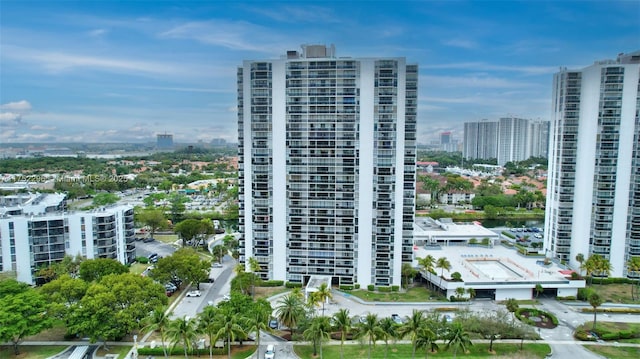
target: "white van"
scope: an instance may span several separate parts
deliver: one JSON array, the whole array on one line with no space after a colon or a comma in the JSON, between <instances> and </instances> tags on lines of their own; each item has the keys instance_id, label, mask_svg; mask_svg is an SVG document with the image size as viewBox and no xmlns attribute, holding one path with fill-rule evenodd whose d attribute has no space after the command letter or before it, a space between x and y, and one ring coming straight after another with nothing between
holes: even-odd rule
<instances>
[{"instance_id":1,"label":"white van","mask_svg":"<svg viewBox=\"0 0 640 359\"><path fill-rule=\"evenodd\" d=\"M274 359L275 357L275 350L274 345L270 344L267 347L267 348L264 355L264 359Z\"/></svg>"}]
</instances>

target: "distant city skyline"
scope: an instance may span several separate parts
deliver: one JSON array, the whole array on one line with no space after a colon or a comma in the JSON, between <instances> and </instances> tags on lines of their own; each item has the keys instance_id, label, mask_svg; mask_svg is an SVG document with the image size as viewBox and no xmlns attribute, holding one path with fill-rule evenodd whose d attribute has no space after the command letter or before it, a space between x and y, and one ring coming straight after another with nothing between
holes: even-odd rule
<instances>
[{"instance_id":1,"label":"distant city skyline","mask_svg":"<svg viewBox=\"0 0 640 359\"><path fill-rule=\"evenodd\" d=\"M336 44L338 57L406 56L407 62L419 64L418 144L427 144L438 139L440 132L453 131L453 137L462 138L464 122L512 116L543 120L550 120L553 76L561 66L576 69L591 65L594 60L612 59L617 53L640 49L640 3L636 1L422 1L400 2L371 1L345 2L158 2L126 1L122 2L30 1L1 0L0 5L0 143L49 142L150 142L160 133L172 133L176 143L204 141L220 138L233 143L237 137L236 66L244 59L279 58L286 50L300 50L300 44Z\"/></svg>"}]
</instances>

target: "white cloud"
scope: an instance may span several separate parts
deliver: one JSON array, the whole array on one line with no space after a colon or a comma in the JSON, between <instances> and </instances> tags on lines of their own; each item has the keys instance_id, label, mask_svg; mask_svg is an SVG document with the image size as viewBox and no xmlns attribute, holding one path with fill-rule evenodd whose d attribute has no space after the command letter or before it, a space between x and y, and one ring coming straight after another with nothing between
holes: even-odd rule
<instances>
[{"instance_id":1,"label":"white cloud","mask_svg":"<svg viewBox=\"0 0 640 359\"><path fill-rule=\"evenodd\" d=\"M88 34L91 37L100 37L108 33L109 31L109 30L102 28L98 29L97 29L89 31Z\"/></svg>"},{"instance_id":2,"label":"white cloud","mask_svg":"<svg viewBox=\"0 0 640 359\"><path fill-rule=\"evenodd\" d=\"M477 76L473 75L461 76L432 76L426 75L424 76L420 76L420 81L428 88L471 88L521 88L539 86L538 84L525 82L516 80L510 80L501 78L486 76Z\"/></svg>"},{"instance_id":3,"label":"white cloud","mask_svg":"<svg viewBox=\"0 0 640 359\"><path fill-rule=\"evenodd\" d=\"M15 102L11 102L4 104L0 105L0 109L3 110L22 112L22 113L30 111L32 108L31 104L27 101L26 100L23 100Z\"/></svg>"},{"instance_id":4,"label":"white cloud","mask_svg":"<svg viewBox=\"0 0 640 359\"><path fill-rule=\"evenodd\" d=\"M433 70L439 70L443 69L460 70L489 71L494 71L517 72L526 75L541 75L552 74L558 71L559 67L557 66L518 66L496 65L489 64L482 62L465 62L463 63L428 64L420 65L420 69Z\"/></svg>"},{"instance_id":5,"label":"white cloud","mask_svg":"<svg viewBox=\"0 0 640 359\"><path fill-rule=\"evenodd\" d=\"M445 41L443 41L443 44L448 46L461 48L468 49L474 49L478 47L478 45L475 41L468 39L457 38L453 38Z\"/></svg>"},{"instance_id":6,"label":"white cloud","mask_svg":"<svg viewBox=\"0 0 640 359\"><path fill-rule=\"evenodd\" d=\"M53 126L48 126L34 125L29 127L30 130L39 131L53 131L57 129L57 127Z\"/></svg>"},{"instance_id":7,"label":"white cloud","mask_svg":"<svg viewBox=\"0 0 640 359\"><path fill-rule=\"evenodd\" d=\"M340 22L339 18L332 9L318 6L308 6L282 6L277 8L270 6L267 8L259 8L255 7L247 8L247 10L281 22L294 23L333 23Z\"/></svg>"},{"instance_id":8,"label":"white cloud","mask_svg":"<svg viewBox=\"0 0 640 359\"><path fill-rule=\"evenodd\" d=\"M8 112L1 112L0 115L0 122L3 126L16 125L20 123L22 118L22 115L18 113Z\"/></svg>"}]
</instances>

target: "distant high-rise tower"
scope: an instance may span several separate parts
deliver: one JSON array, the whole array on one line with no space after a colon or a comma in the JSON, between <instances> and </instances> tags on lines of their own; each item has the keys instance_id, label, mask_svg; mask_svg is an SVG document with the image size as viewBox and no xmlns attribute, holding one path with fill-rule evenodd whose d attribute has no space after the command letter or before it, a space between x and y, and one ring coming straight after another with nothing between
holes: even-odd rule
<instances>
[{"instance_id":1,"label":"distant high-rise tower","mask_svg":"<svg viewBox=\"0 0 640 359\"><path fill-rule=\"evenodd\" d=\"M165 134L157 134L157 142L156 146L158 150L168 150L173 149L174 144L173 143L173 135L164 133Z\"/></svg>"},{"instance_id":2,"label":"distant high-rise tower","mask_svg":"<svg viewBox=\"0 0 640 359\"><path fill-rule=\"evenodd\" d=\"M464 131L463 156L467 159L497 159L498 139L498 123L490 121L484 120L479 122L468 122L464 123Z\"/></svg>"},{"instance_id":3,"label":"distant high-rise tower","mask_svg":"<svg viewBox=\"0 0 640 359\"><path fill-rule=\"evenodd\" d=\"M545 224L545 248L549 255L570 262L576 269L579 265L575 258L579 253L586 258L593 254L598 254L611 261L613 277L632 276L625 263L633 256L640 256L640 120L638 116L640 109L640 50L630 54L620 54L616 60L600 61L581 70L562 70L554 76L552 114Z\"/></svg>"},{"instance_id":4,"label":"distant high-rise tower","mask_svg":"<svg viewBox=\"0 0 640 359\"><path fill-rule=\"evenodd\" d=\"M240 201L240 260L245 263L253 256L260 264L262 277L306 284L311 275L331 276L334 284L401 285L401 262L411 262L415 197L416 126L418 66L406 64L404 58L336 58L334 46L305 45L302 52L288 51L285 57L275 60L245 61L238 71L239 175Z\"/></svg>"},{"instance_id":5,"label":"distant high-rise tower","mask_svg":"<svg viewBox=\"0 0 640 359\"><path fill-rule=\"evenodd\" d=\"M529 158L529 149L528 145L529 131L529 120L520 118L510 117L506 117L504 118L500 118L498 124L498 151L497 155L498 165L503 165L508 162L521 161L525 160Z\"/></svg>"}]
</instances>

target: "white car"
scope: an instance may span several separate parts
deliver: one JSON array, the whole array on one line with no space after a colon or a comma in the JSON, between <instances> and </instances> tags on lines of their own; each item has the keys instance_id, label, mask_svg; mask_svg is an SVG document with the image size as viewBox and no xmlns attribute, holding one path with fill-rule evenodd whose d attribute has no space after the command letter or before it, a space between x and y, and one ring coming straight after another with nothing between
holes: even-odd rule
<instances>
[{"instance_id":1,"label":"white car","mask_svg":"<svg viewBox=\"0 0 640 359\"><path fill-rule=\"evenodd\" d=\"M269 344L265 352L264 357L266 359L274 359L275 357L275 350L274 345L270 344Z\"/></svg>"},{"instance_id":2,"label":"white car","mask_svg":"<svg viewBox=\"0 0 640 359\"><path fill-rule=\"evenodd\" d=\"M187 292L186 297L199 297L201 296L201 292L198 290L193 290L195 291L191 291Z\"/></svg>"},{"instance_id":3,"label":"white car","mask_svg":"<svg viewBox=\"0 0 640 359\"><path fill-rule=\"evenodd\" d=\"M227 301L231 299L230 295L224 295L222 298L222 300Z\"/></svg>"}]
</instances>

